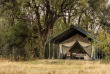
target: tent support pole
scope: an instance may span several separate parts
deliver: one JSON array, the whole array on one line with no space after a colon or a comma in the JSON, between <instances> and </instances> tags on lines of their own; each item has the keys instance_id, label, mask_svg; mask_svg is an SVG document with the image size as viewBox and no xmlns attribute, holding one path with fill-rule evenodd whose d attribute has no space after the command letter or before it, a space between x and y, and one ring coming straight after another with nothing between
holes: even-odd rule
<instances>
[{"instance_id":1,"label":"tent support pole","mask_svg":"<svg viewBox=\"0 0 110 74\"><path fill-rule=\"evenodd\" d=\"M53 44L53 60L54 58L54 42Z\"/></svg>"},{"instance_id":2,"label":"tent support pole","mask_svg":"<svg viewBox=\"0 0 110 74\"><path fill-rule=\"evenodd\" d=\"M50 40L49 42L49 60L50 58Z\"/></svg>"}]
</instances>

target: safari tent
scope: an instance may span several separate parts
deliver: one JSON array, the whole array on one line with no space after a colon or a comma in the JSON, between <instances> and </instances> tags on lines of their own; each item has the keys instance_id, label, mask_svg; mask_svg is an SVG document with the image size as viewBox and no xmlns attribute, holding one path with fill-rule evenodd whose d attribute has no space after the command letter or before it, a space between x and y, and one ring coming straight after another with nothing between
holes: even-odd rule
<instances>
[{"instance_id":1,"label":"safari tent","mask_svg":"<svg viewBox=\"0 0 110 74\"><path fill-rule=\"evenodd\" d=\"M49 40L49 51L48 49L49 54L48 52L49 56L47 57L51 58L62 59L84 59L86 60L95 59L95 49L93 43L93 39L94 39L89 32L86 31L82 29L72 25L73 26L71 26L63 32Z\"/></svg>"}]
</instances>

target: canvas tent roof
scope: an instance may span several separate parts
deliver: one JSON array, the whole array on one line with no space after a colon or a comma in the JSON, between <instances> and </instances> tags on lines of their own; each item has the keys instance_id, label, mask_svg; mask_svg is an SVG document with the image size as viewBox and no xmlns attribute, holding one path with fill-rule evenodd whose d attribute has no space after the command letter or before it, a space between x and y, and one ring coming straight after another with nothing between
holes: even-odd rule
<instances>
[{"instance_id":1,"label":"canvas tent roof","mask_svg":"<svg viewBox=\"0 0 110 74\"><path fill-rule=\"evenodd\" d=\"M75 26L71 25L69 28L60 34L54 37L50 40L52 43L59 43L69 38L77 33L78 33L85 37L88 37L88 40L93 40L95 38L91 37L90 33L82 29Z\"/></svg>"}]
</instances>

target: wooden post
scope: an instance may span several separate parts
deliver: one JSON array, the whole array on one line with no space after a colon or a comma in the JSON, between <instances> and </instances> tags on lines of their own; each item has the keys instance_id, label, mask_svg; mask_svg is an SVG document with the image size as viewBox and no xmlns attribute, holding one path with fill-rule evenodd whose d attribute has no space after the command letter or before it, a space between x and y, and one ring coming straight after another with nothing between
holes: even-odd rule
<instances>
[{"instance_id":1,"label":"wooden post","mask_svg":"<svg viewBox=\"0 0 110 74\"><path fill-rule=\"evenodd\" d=\"M59 57L59 48L58 44L56 44L57 46L57 60Z\"/></svg>"},{"instance_id":2,"label":"wooden post","mask_svg":"<svg viewBox=\"0 0 110 74\"><path fill-rule=\"evenodd\" d=\"M50 40L49 42L49 60L50 58Z\"/></svg>"},{"instance_id":3,"label":"wooden post","mask_svg":"<svg viewBox=\"0 0 110 74\"><path fill-rule=\"evenodd\" d=\"M54 42L53 44L53 60L54 58Z\"/></svg>"},{"instance_id":4,"label":"wooden post","mask_svg":"<svg viewBox=\"0 0 110 74\"><path fill-rule=\"evenodd\" d=\"M58 52L59 56L58 57L60 60L60 45L58 43L58 50L59 48Z\"/></svg>"}]
</instances>

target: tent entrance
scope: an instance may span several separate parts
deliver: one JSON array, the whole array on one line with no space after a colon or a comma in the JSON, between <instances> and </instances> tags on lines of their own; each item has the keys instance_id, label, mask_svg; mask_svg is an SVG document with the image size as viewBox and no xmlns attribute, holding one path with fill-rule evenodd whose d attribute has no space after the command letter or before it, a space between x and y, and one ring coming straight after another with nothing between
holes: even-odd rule
<instances>
[{"instance_id":1,"label":"tent entrance","mask_svg":"<svg viewBox=\"0 0 110 74\"><path fill-rule=\"evenodd\" d=\"M86 55L87 54L83 47L82 47L78 41L76 41L74 45L69 49L68 53L67 53L67 58L74 59L84 59L84 58ZM70 56L68 56L69 55L70 53Z\"/></svg>"}]
</instances>

